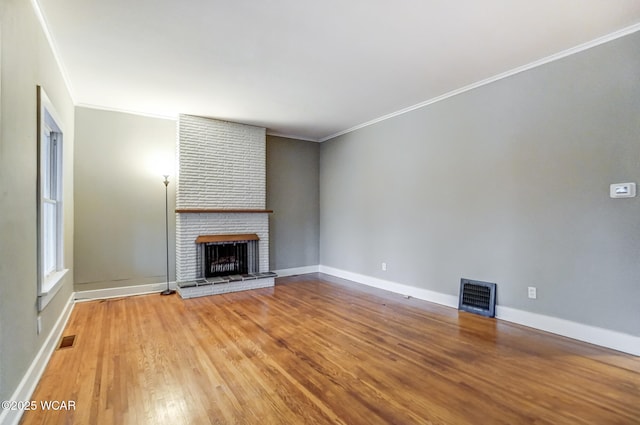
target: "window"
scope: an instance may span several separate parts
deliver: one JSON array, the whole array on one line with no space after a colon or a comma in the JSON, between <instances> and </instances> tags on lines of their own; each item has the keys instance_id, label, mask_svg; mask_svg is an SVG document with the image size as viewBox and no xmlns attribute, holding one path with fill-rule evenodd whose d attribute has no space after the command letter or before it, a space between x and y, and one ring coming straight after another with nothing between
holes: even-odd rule
<instances>
[{"instance_id":1,"label":"window","mask_svg":"<svg viewBox=\"0 0 640 425\"><path fill-rule=\"evenodd\" d=\"M38 256L38 282L39 310L42 310L60 288L63 277L67 271L64 267L63 254L63 181L62 177L63 163L63 132L57 114L43 89L38 86Z\"/></svg>"}]
</instances>

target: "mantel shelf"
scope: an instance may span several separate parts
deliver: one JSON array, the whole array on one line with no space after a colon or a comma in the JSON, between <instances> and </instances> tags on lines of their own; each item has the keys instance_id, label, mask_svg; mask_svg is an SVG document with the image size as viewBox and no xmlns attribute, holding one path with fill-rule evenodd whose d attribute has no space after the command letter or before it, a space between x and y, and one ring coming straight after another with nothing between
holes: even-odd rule
<instances>
[{"instance_id":1,"label":"mantel shelf","mask_svg":"<svg viewBox=\"0 0 640 425\"><path fill-rule=\"evenodd\" d=\"M254 240L259 240L258 234L234 234L232 235L201 235L196 238L195 243L198 244L206 243L225 242L249 241Z\"/></svg>"},{"instance_id":2,"label":"mantel shelf","mask_svg":"<svg viewBox=\"0 0 640 425\"><path fill-rule=\"evenodd\" d=\"M183 208L177 209L174 212L183 214L188 213L273 213L273 210L261 209L220 209L198 208Z\"/></svg>"}]
</instances>

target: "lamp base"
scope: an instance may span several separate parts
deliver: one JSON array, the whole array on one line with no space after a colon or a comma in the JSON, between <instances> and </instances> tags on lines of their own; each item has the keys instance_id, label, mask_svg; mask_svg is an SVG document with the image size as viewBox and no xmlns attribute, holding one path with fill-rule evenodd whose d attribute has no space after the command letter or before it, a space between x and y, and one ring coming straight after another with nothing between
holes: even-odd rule
<instances>
[{"instance_id":1,"label":"lamp base","mask_svg":"<svg viewBox=\"0 0 640 425\"><path fill-rule=\"evenodd\" d=\"M167 289L160 293L162 295L171 295L177 292L175 290Z\"/></svg>"}]
</instances>

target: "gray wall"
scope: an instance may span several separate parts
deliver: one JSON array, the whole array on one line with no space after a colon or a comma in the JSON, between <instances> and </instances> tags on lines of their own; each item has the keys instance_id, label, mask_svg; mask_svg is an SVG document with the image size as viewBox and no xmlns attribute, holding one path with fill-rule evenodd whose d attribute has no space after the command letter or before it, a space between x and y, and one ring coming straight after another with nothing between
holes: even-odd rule
<instances>
[{"instance_id":1,"label":"gray wall","mask_svg":"<svg viewBox=\"0 0 640 425\"><path fill-rule=\"evenodd\" d=\"M320 263L327 266L457 296L461 277L498 282L498 304L640 336L640 198L610 200L609 184L620 182L640 182L640 32L559 60L322 143L320 169ZM538 300L527 299L527 286L538 287ZM388 262L388 272L380 271L382 261Z\"/></svg>"},{"instance_id":2,"label":"gray wall","mask_svg":"<svg viewBox=\"0 0 640 425\"><path fill-rule=\"evenodd\" d=\"M267 136L267 208L275 211L270 216L270 270L276 270L315 265L319 264L319 157L320 145L317 143L272 136Z\"/></svg>"},{"instance_id":3,"label":"gray wall","mask_svg":"<svg viewBox=\"0 0 640 425\"><path fill-rule=\"evenodd\" d=\"M64 141L63 201L64 205L64 266L73 270L73 191L74 107L58 67L33 10L31 2L20 0L3 0L0 4L0 75L0 318L0 399L6 400L10 398L61 314L72 292L72 271L65 276L61 289L42 313L42 332L38 336L36 331L37 309L37 257L36 209L37 121L36 85L42 86L56 109L63 127Z\"/></svg>"},{"instance_id":4,"label":"gray wall","mask_svg":"<svg viewBox=\"0 0 640 425\"><path fill-rule=\"evenodd\" d=\"M169 224L170 280L175 281L175 173L176 121L124 113L77 107L76 114L75 181L75 291L165 282L166 278L165 201L165 189L162 173L163 163L168 163L171 170L169 189Z\"/></svg>"},{"instance_id":5,"label":"gray wall","mask_svg":"<svg viewBox=\"0 0 640 425\"><path fill-rule=\"evenodd\" d=\"M175 162L176 142L176 121L130 114L78 107L76 111L75 180L75 291L99 289L163 282L165 278L164 189L161 176L148 165L154 158L163 157ZM270 216L270 270L317 265L319 261L319 182L319 143L267 136L267 208L275 210ZM175 280L175 178L171 175L169 189L170 233L170 279Z\"/></svg>"}]
</instances>

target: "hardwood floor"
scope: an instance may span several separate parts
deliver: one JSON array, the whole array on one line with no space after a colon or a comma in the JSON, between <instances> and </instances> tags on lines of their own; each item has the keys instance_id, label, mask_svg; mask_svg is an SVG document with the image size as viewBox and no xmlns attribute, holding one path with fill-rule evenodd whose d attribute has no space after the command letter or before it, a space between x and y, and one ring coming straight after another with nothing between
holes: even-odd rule
<instances>
[{"instance_id":1,"label":"hardwood floor","mask_svg":"<svg viewBox=\"0 0 640 425\"><path fill-rule=\"evenodd\" d=\"M640 424L640 359L505 322L463 312L317 274L278 279L276 287L182 301L178 296L149 295L76 304L64 335L77 335L73 347L56 350L32 399L36 401L75 401L75 410L29 410L23 417L23 424L441 424Z\"/></svg>"}]
</instances>

